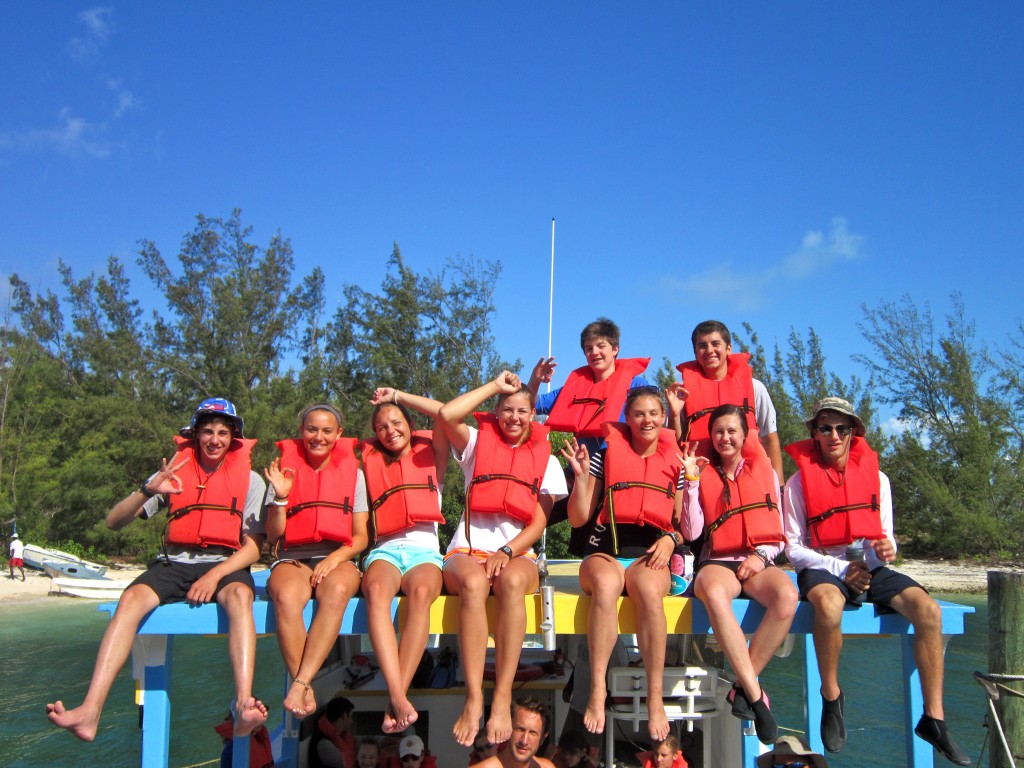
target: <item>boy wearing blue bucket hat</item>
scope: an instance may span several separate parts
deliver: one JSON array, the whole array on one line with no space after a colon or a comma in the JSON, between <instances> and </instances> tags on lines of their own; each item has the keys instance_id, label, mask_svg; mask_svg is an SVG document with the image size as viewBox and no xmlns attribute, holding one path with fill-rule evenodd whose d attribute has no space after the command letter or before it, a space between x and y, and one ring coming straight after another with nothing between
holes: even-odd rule
<instances>
[{"instance_id":1,"label":"boy wearing blue bucket hat","mask_svg":"<svg viewBox=\"0 0 1024 768\"><path fill-rule=\"evenodd\" d=\"M138 518L151 518L163 507L169 509L163 554L122 593L116 612L102 639L89 689L81 706L68 710L60 700L46 706L49 720L87 742L95 738L102 710L116 675L127 660L141 619L160 604L182 602L198 605L216 600L229 616L229 644L236 691L232 705L235 736L246 736L267 720L267 708L252 696L256 633L252 612L254 585L248 568L259 558L263 535L261 512L266 484L251 468L250 455L256 441L243 438L243 422L230 400L210 397L199 404L186 427L175 437L176 453L170 461L164 458L159 470L108 512L106 525L116 531Z\"/></svg>"}]
</instances>

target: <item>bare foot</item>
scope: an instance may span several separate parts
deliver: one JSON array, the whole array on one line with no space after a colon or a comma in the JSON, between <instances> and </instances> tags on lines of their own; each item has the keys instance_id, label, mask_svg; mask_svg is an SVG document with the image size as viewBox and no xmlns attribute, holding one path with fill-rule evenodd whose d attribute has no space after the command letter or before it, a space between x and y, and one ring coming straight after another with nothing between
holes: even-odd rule
<instances>
[{"instance_id":1,"label":"bare foot","mask_svg":"<svg viewBox=\"0 0 1024 768\"><path fill-rule=\"evenodd\" d=\"M250 696L240 708L236 704L237 715L235 719L234 734L237 738L249 735L267 720L268 710L262 702Z\"/></svg>"},{"instance_id":2,"label":"bare foot","mask_svg":"<svg viewBox=\"0 0 1024 768\"><path fill-rule=\"evenodd\" d=\"M391 704L388 704L385 709L382 725L382 732L390 734L398 730L397 723Z\"/></svg>"},{"instance_id":3,"label":"bare foot","mask_svg":"<svg viewBox=\"0 0 1024 768\"><path fill-rule=\"evenodd\" d=\"M658 698L656 699L648 698L648 725L650 738L655 741L660 741L667 737L670 731L670 727L662 699Z\"/></svg>"},{"instance_id":4,"label":"bare foot","mask_svg":"<svg viewBox=\"0 0 1024 768\"><path fill-rule=\"evenodd\" d=\"M590 697L584 713L584 725L590 733L598 734L603 733L605 722L605 706L607 693L605 689L599 689L596 687L592 687Z\"/></svg>"},{"instance_id":5,"label":"bare foot","mask_svg":"<svg viewBox=\"0 0 1024 768\"><path fill-rule=\"evenodd\" d=\"M397 698L393 697L385 711L385 716L382 729L385 733L402 732L418 720L418 713L409 700L404 695Z\"/></svg>"},{"instance_id":6,"label":"bare foot","mask_svg":"<svg viewBox=\"0 0 1024 768\"><path fill-rule=\"evenodd\" d=\"M486 724L487 741L492 744L498 744L508 741L512 735L512 726L510 706L512 701L510 695L495 694L492 698L490 716Z\"/></svg>"},{"instance_id":7,"label":"bare foot","mask_svg":"<svg viewBox=\"0 0 1024 768\"><path fill-rule=\"evenodd\" d=\"M294 679L290 687L288 694L284 700L283 705L285 709L299 716L303 716L313 713L316 709L316 701L311 686L305 684L297 679Z\"/></svg>"},{"instance_id":8,"label":"bare foot","mask_svg":"<svg viewBox=\"0 0 1024 768\"><path fill-rule=\"evenodd\" d=\"M462 713L453 728L453 734L457 743L466 747L471 747L481 727L479 725L483 710L481 702L467 699Z\"/></svg>"},{"instance_id":9,"label":"bare foot","mask_svg":"<svg viewBox=\"0 0 1024 768\"><path fill-rule=\"evenodd\" d=\"M66 710L62 701L59 700L46 706L47 716L51 723L67 730L81 740L89 742L94 740L97 732L100 713L82 705L70 710Z\"/></svg>"}]
</instances>

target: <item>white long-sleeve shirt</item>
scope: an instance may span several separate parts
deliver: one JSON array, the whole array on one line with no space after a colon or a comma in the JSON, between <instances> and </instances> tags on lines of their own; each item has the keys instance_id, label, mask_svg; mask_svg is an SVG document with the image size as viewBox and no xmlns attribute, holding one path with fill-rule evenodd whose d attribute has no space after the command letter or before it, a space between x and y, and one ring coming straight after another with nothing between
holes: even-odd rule
<instances>
[{"instance_id":1,"label":"white long-sleeve shirt","mask_svg":"<svg viewBox=\"0 0 1024 768\"><path fill-rule=\"evenodd\" d=\"M814 549L808 546L809 540L807 529L807 510L802 479L802 472L798 471L786 483L783 502L784 520L787 542L786 553L789 560L797 571L808 568L828 571L838 578L843 578L850 562L845 559L846 545L840 545L823 549ZM879 502L882 530L896 551L896 543L893 534L893 512L890 481L884 473L880 472ZM885 564L875 553L873 548L866 546L864 562L870 571Z\"/></svg>"}]
</instances>

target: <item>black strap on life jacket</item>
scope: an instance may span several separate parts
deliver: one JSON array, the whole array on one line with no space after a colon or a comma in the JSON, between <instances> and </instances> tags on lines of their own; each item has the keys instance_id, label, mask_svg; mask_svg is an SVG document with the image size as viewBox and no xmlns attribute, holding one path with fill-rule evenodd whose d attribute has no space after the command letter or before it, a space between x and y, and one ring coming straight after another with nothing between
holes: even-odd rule
<instances>
[{"instance_id":1,"label":"black strap on life jacket","mask_svg":"<svg viewBox=\"0 0 1024 768\"><path fill-rule=\"evenodd\" d=\"M872 494L871 501L839 506L831 508L817 515L807 518L807 526L815 526L823 522L836 514L849 512L861 509L870 509L874 511L879 511L880 507L877 496L878 495Z\"/></svg>"},{"instance_id":2,"label":"black strap on life jacket","mask_svg":"<svg viewBox=\"0 0 1024 768\"><path fill-rule=\"evenodd\" d=\"M579 426L579 431L586 429L604 411L606 403L606 399L602 398L592 398L574 397L572 401L572 405L589 404L597 404L599 406L592 416L583 424Z\"/></svg>"},{"instance_id":3,"label":"black strap on life jacket","mask_svg":"<svg viewBox=\"0 0 1024 768\"><path fill-rule=\"evenodd\" d=\"M765 494L765 501L760 501L740 506L727 511L713 521L706 529L708 537L723 524L736 515L741 514L754 509L763 508L776 511L780 508L772 499L770 494Z\"/></svg>"},{"instance_id":4,"label":"black strap on life jacket","mask_svg":"<svg viewBox=\"0 0 1024 768\"><path fill-rule=\"evenodd\" d=\"M614 509L614 493L632 488L644 488L658 492L665 492L668 498L674 498L674 488L671 482L665 487L639 481L621 481L612 484L605 489L605 506L607 506L612 537L613 551L617 557L619 553L616 519Z\"/></svg>"},{"instance_id":5,"label":"black strap on life jacket","mask_svg":"<svg viewBox=\"0 0 1024 768\"><path fill-rule=\"evenodd\" d=\"M315 500L294 505L286 510L286 518L290 518L296 514L309 508L316 507L323 507L331 509L339 509L346 513L352 513L353 507L348 496L341 502L337 502L321 500Z\"/></svg>"},{"instance_id":6,"label":"black strap on life jacket","mask_svg":"<svg viewBox=\"0 0 1024 768\"><path fill-rule=\"evenodd\" d=\"M701 409L687 416L685 420L685 424L684 435L688 435L692 423L708 415L720 406L714 406ZM745 397L742 405L737 405L743 413L755 414L755 408L749 404L749 399Z\"/></svg>"},{"instance_id":7,"label":"black strap on life jacket","mask_svg":"<svg viewBox=\"0 0 1024 768\"><path fill-rule=\"evenodd\" d=\"M473 549L471 541L471 498L474 487L481 483L497 480L507 480L527 487L535 497L539 497L539 478L534 478L531 483L513 475L504 473L494 473L482 475L475 475L472 479L466 493L465 524L467 542L471 551Z\"/></svg>"},{"instance_id":8,"label":"black strap on life jacket","mask_svg":"<svg viewBox=\"0 0 1024 768\"><path fill-rule=\"evenodd\" d=\"M371 503L370 510L374 532L377 528L376 511L388 498L397 493L408 490L427 490L431 492L437 492L437 488L432 475L428 475L428 479L427 483L409 483L396 485L387 489L376 499Z\"/></svg>"},{"instance_id":9,"label":"black strap on life jacket","mask_svg":"<svg viewBox=\"0 0 1024 768\"><path fill-rule=\"evenodd\" d=\"M232 497L230 506L200 502L182 507L176 510L168 510L161 545L161 553L167 563L170 563L169 554L167 550L167 538L170 522L183 517L195 511L203 510L220 511L228 512L239 517L240 526L243 518L243 510L237 505L237 497Z\"/></svg>"}]
</instances>

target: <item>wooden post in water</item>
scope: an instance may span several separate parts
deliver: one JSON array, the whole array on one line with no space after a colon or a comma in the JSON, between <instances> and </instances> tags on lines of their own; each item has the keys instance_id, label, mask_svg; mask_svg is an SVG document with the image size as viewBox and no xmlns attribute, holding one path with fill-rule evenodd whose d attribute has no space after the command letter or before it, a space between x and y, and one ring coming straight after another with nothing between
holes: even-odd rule
<instances>
[{"instance_id":1,"label":"wooden post in water","mask_svg":"<svg viewBox=\"0 0 1024 768\"><path fill-rule=\"evenodd\" d=\"M995 674L1024 675L1024 574L998 571L988 571L989 645L989 672ZM1003 695L996 704L1007 742L1018 764L1024 759L1024 699ZM1009 768L1010 764L999 741L994 724L989 725L989 765L993 768Z\"/></svg>"}]
</instances>

